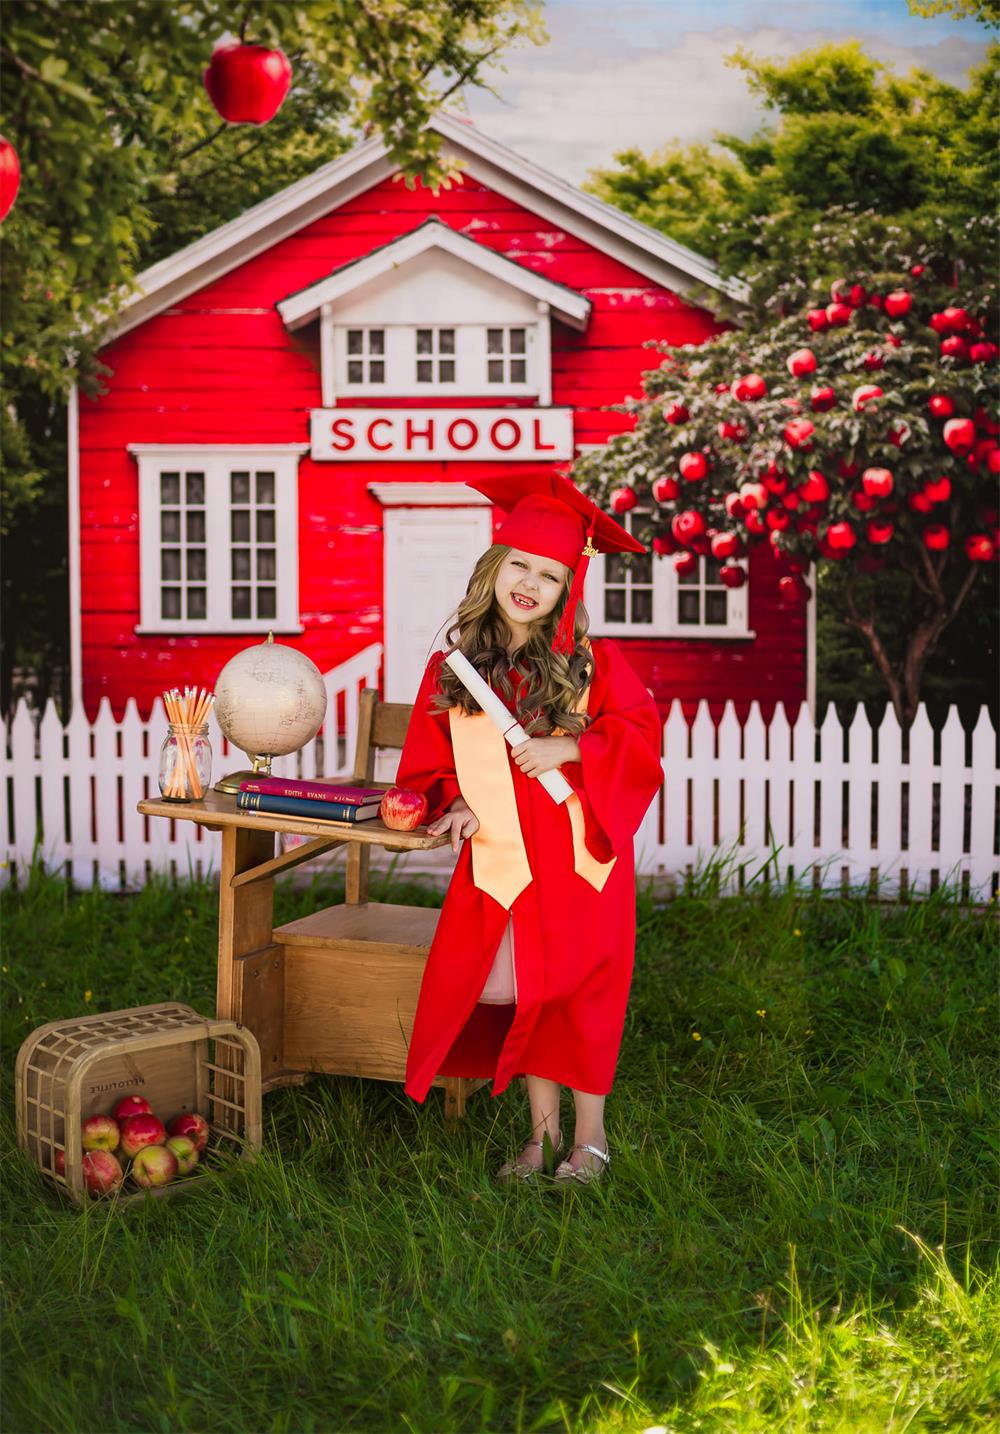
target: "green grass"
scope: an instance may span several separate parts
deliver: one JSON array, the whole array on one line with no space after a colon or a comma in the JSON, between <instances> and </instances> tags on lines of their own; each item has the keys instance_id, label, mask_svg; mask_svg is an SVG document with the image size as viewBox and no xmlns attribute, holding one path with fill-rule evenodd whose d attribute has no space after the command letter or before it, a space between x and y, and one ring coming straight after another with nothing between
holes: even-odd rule
<instances>
[{"instance_id":1,"label":"green grass","mask_svg":"<svg viewBox=\"0 0 1000 1434\"><path fill-rule=\"evenodd\" d=\"M517 1087L495 1101L480 1091L457 1130L444 1130L437 1091L419 1108L392 1086L328 1077L266 1097L264 1156L193 1195L116 1210L59 1204L13 1146L13 1066L18 1044L40 1022L174 998L212 1012L216 895L208 888L151 886L136 897L68 893L41 875L25 891L4 897L3 1423L6 1431L470 1431L474 1430L959 1431L992 1428L1000 1412L995 911L967 913L942 894L902 908L786 894L720 901L695 888L662 908L640 893L637 971L615 1091L609 1101L610 1178L591 1188L495 1187L491 1174L526 1132L526 1101ZM282 921L331 900L330 888L280 889Z\"/></svg>"}]
</instances>

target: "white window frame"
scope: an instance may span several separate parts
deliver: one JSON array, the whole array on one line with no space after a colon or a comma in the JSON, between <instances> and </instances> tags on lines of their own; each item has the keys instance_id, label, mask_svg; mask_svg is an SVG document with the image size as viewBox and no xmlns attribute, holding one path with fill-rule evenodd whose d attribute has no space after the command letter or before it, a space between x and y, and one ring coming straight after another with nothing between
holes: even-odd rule
<instances>
[{"instance_id":1,"label":"white window frame","mask_svg":"<svg viewBox=\"0 0 1000 1434\"><path fill-rule=\"evenodd\" d=\"M629 621L608 621L603 618L605 587L606 555L602 553L591 559L585 579L584 602L590 621L590 632L596 636L624 637L675 638L701 640L752 639L757 635L749 628L749 582L737 589L726 589L727 619L725 625L683 624L678 621L680 584L671 558L652 553L652 620L648 623ZM640 507L626 514L623 526L630 532L637 516L649 511ZM704 573L704 560L700 560L700 573ZM738 564L746 569L746 560L740 560Z\"/></svg>"},{"instance_id":2,"label":"white window frame","mask_svg":"<svg viewBox=\"0 0 1000 1434\"><path fill-rule=\"evenodd\" d=\"M331 349L333 382L324 394L324 406L332 408L337 397L385 396L400 397L452 396L461 397L534 397L543 405L551 404L549 316L546 311L537 321L504 319L494 322L458 323L445 320L399 324L336 322L330 316L326 322L324 369ZM515 328L525 330L526 378L524 382L488 382L487 330L499 328L507 332ZM374 328L385 331L385 377L383 382L348 382L347 331ZM435 343L434 355L417 355L417 329L453 330L455 335L455 355L441 355ZM433 358L435 369L441 358L455 358L455 381L417 380L417 361L422 358ZM505 353L504 360L508 365L511 356Z\"/></svg>"},{"instance_id":3,"label":"white window frame","mask_svg":"<svg viewBox=\"0 0 1000 1434\"><path fill-rule=\"evenodd\" d=\"M298 605L298 463L308 444L214 445L129 444L128 451L138 460L139 478L140 572L140 619L134 630L138 634L204 635L228 633L301 634ZM160 477L163 472L203 471L205 478L207 615L204 619L165 619L160 616L161 558L160 519ZM277 556L276 611L274 618L233 619L231 613L230 475L232 471L273 471L275 476L276 552Z\"/></svg>"}]
</instances>

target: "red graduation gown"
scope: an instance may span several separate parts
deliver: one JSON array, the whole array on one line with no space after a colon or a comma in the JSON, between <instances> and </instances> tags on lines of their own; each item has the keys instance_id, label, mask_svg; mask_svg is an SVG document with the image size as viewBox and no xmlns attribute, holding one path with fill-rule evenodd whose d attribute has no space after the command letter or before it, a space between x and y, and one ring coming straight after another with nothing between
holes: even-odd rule
<instances>
[{"instance_id":1,"label":"red graduation gown","mask_svg":"<svg viewBox=\"0 0 1000 1434\"><path fill-rule=\"evenodd\" d=\"M561 771L580 797L587 850L601 863L617 858L601 892L575 871L569 812L552 800L537 779L524 775L506 748L532 880L512 903L517 1005L477 1004L508 919L508 910L474 884L470 840L462 843L423 976L407 1063L406 1093L422 1102L436 1074L492 1078L494 1096L503 1091L514 1076L530 1073L593 1094L606 1094L612 1087L633 967L635 931L634 835L662 781L660 717L650 695L613 640L593 639L594 670L587 708L592 720L578 738L582 761L562 765ZM396 783L426 794L432 823L459 794L447 710L437 714L428 705L437 684L442 654L435 653L428 664L416 698L399 765Z\"/></svg>"}]
</instances>

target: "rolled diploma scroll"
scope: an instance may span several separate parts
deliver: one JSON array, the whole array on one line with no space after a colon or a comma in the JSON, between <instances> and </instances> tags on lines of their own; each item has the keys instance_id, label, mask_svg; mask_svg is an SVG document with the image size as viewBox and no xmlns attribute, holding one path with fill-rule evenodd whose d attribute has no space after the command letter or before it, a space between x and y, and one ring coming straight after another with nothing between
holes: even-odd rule
<instances>
[{"instance_id":1,"label":"rolled diploma scroll","mask_svg":"<svg viewBox=\"0 0 1000 1434\"><path fill-rule=\"evenodd\" d=\"M499 698L462 653L455 651L445 655L444 660L512 747L529 739L528 735ZM554 769L541 774L537 779L556 803L563 804L573 793L573 789L560 771Z\"/></svg>"}]
</instances>

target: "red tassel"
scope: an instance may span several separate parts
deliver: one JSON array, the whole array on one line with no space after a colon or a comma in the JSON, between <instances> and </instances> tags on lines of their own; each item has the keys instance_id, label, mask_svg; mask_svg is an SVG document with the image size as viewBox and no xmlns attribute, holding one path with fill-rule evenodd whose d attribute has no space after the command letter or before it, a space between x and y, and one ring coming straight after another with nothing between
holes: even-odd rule
<instances>
[{"instance_id":1,"label":"red tassel","mask_svg":"<svg viewBox=\"0 0 1000 1434\"><path fill-rule=\"evenodd\" d=\"M592 523L587 534L587 541L575 570L565 607L559 621L551 645L551 650L556 653L572 654L575 648L575 619L577 604L581 600L587 568L591 557L597 555L598 550L592 545L593 533Z\"/></svg>"}]
</instances>

